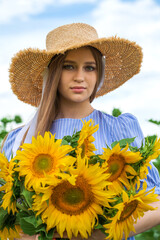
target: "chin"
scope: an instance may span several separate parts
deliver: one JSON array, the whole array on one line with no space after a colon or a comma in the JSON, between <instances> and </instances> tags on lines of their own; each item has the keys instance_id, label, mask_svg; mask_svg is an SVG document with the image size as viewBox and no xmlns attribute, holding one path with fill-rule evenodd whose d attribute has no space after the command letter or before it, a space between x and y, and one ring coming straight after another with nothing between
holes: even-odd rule
<instances>
[{"instance_id":1,"label":"chin","mask_svg":"<svg viewBox=\"0 0 160 240\"><path fill-rule=\"evenodd\" d=\"M90 99L86 99L79 98L75 99L74 98L73 102L77 103L81 103L86 102Z\"/></svg>"}]
</instances>

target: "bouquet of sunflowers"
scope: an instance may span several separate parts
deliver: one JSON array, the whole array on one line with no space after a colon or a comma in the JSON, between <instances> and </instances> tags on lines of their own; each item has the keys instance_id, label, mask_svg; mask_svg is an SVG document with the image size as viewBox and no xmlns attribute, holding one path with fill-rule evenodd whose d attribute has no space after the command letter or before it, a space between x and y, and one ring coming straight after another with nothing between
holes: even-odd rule
<instances>
[{"instance_id":1,"label":"bouquet of sunflowers","mask_svg":"<svg viewBox=\"0 0 160 240\"><path fill-rule=\"evenodd\" d=\"M94 126L92 119L91 121L84 122L81 131L73 133L73 136L66 136L62 139L57 139L50 132L46 132L43 138L41 135L32 138L32 144L24 143L17 152L15 157L8 161L4 152L0 154L0 237L1 240L20 238L22 232L29 235L39 235L39 240L50 240L54 238L54 233L58 232L62 239L65 231L70 240L74 234L75 237L79 235L83 238L87 239L91 234L94 229L99 229L105 233L107 239L120 240L124 233L126 240L131 230L135 232L134 225L139 217L143 216L146 211L155 209L148 204L159 200L153 189L147 192L145 183L141 187L140 180L146 178L151 160L156 158L160 153L160 140L155 139L153 142L145 141L140 148L130 146L135 139L123 139L117 142L112 143L111 147L107 146L103 150L103 154L99 155L94 154L95 150L93 133L98 130L98 125Z\"/></svg>"}]
</instances>

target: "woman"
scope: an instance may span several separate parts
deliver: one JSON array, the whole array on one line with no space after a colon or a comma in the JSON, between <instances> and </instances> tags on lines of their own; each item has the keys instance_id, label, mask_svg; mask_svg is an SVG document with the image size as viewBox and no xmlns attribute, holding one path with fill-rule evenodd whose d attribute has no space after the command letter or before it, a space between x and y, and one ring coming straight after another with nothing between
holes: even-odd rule
<instances>
[{"instance_id":1,"label":"woman","mask_svg":"<svg viewBox=\"0 0 160 240\"><path fill-rule=\"evenodd\" d=\"M130 114L123 114L117 118L93 109L91 103L95 97L101 96L117 88L140 71L142 56L141 48L134 43L124 39L114 38L105 38L99 39L95 29L87 24L79 23L75 23L62 26L52 31L47 35L46 42L47 50L28 49L20 52L12 59L10 70L10 81L13 91L21 101L37 107L37 111L34 118L27 124L23 127L10 132L3 146L3 150L10 159L12 151L14 156L16 151L23 142L31 143L31 136L37 136L38 132L43 135L48 129L52 134L56 133L56 138L60 139L66 135L72 135L75 130L80 130L82 126L81 119L86 120L93 119L95 124L99 124L99 130L94 134L95 140L96 153L102 154L102 147L106 147L106 143L110 146L112 142L124 138L129 138L137 136L134 142L133 146L140 146L143 136L141 129L135 117ZM145 216L136 227L137 234L150 228L160 223L160 218L157 213L160 211L160 203L153 203L153 206L157 206L159 209L152 212L147 212ZM158 173L154 166L149 171L146 182L149 189L156 187L156 193L160 194L160 181ZM102 239L106 236L96 229L89 239ZM30 239L27 235L21 239ZM81 239L79 237L71 239ZM56 233L55 237L60 236ZM153 220L150 222L151 216Z\"/></svg>"}]
</instances>

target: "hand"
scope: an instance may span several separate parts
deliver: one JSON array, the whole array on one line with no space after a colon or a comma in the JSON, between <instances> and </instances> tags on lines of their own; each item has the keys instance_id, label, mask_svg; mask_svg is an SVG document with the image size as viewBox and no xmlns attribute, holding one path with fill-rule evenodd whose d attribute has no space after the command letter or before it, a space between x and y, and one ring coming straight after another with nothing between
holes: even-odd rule
<instances>
[{"instance_id":1,"label":"hand","mask_svg":"<svg viewBox=\"0 0 160 240\"><path fill-rule=\"evenodd\" d=\"M32 236L30 236L26 234L22 233L24 234L20 234L21 238L19 239L14 239L17 240L35 240L39 238L36 238L36 235Z\"/></svg>"},{"instance_id":2,"label":"hand","mask_svg":"<svg viewBox=\"0 0 160 240\"><path fill-rule=\"evenodd\" d=\"M106 235L100 230L97 229L93 231L91 235L88 239L89 240L102 240L106 239Z\"/></svg>"}]
</instances>

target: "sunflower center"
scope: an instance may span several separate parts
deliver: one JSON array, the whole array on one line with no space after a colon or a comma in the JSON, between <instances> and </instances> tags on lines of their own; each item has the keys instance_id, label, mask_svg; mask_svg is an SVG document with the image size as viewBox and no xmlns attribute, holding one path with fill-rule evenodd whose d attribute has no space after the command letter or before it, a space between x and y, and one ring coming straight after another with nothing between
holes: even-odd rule
<instances>
[{"instance_id":1,"label":"sunflower center","mask_svg":"<svg viewBox=\"0 0 160 240\"><path fill-rule=\"evenodd\" d=\"M136 210L138 203L138 201L137 200L133 200L133 201L125 205L125 206L121 214L120 219L119 221L123 221L128 218L128 217L132 215L132 213Z\"/></svg>"},{"instance_id":2,"label":"sunflower center","mask_svg":"<svg viewBox=\"0 0 160 240\"><path fill-rule=\"evenodd\" d=\"M90 186L82 176L78 176L76 180L76 185L71 185L68 181L64 181L56 186L53 190L53 192L51 197L51 201L55 208L56 208L63 213L65 213L69 215L77 215L83 212L91 205L94 200L93 194Z\"/></svg>"},{"instance_id":3,"label":"sunflower center","mask_svg":"<svg viewBox=\"0 0 160 240\"><path fill-rule=\"evenodd\" d=\"M112 154L109 160L108 161L108 168L107 173L110 173L111 175L108 180L110 181L114 181L115 180L120 176L123 171L125 164L125 160L123 156L116 154Z\"/></svg>"},{"instance_id":4,"label":"sunflower center","mask_svg":"<svg viewBox=\"0 0 160 240\"><path fill-rule=\"evenodd\" d=\"M84 199L84 195L83 191L79 188L72 188L70 189L64 193L64 201L68 203L69 204L77 204L83 201Z\"/></svg>"},{"instance_id":5,"label":"sunflower center","mask_svg":"<svg viewBox=\"0 0 160 240\"><path fill-rule=\"evenodd\" d=\"M52 169L53 165L53 159L50 155L46 154L41 154L37 156L34 160L33 164L33 168L34 172L38 174L39 175L43 175L45 171L46 173L48 172Z\"/></svg>"}]
</instances>

